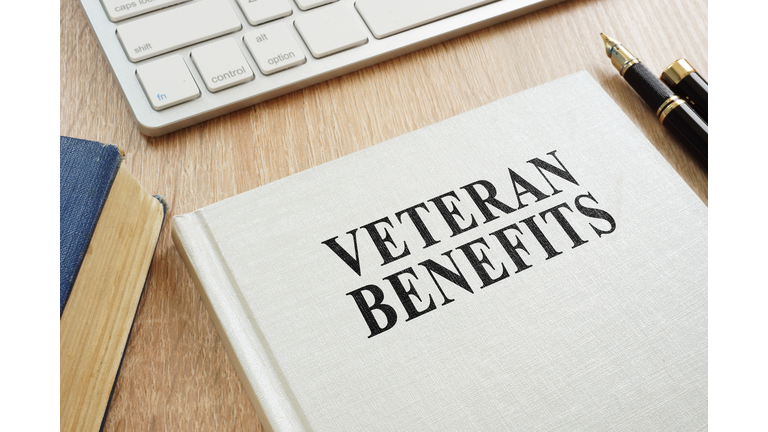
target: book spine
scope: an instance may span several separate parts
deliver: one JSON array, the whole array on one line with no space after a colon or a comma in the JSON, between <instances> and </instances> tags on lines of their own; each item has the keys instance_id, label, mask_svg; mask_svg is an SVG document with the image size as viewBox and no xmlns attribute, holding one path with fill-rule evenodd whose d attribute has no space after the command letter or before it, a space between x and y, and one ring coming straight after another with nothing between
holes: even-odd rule
<instances>
[{"instance_id":1,"label":"book spine","mask_svg":"<svg viewBox=\"0 0 768 432\"><path fill-rule=\"evenodd\" d=\"M62 316L100 215L123 159L123 152L118 146L91 141L61 136L60 141L60 318Z\"/></svg>"},{"instance_id":2,"label":"book spine","mask_svg":"<svg viewBox=\"0 0 768 432\"><path fill-rule=\"evenodd\" d=\"M309 431L310 429L291 392L283 386L282 375L252 316L244 306L241 294L202 213L198 211L193 213L173 217L172 223L172 238L194 281L211 319L219 334L240 379L257 413L265 431Z\"/></svg>"}]
</instances>

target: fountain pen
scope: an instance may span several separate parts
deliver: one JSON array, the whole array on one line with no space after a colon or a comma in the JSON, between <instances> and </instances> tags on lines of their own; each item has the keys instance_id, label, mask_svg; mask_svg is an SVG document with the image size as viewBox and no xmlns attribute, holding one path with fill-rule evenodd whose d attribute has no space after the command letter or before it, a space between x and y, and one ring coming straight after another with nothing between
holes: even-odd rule
<instances>
[{"instance_id":1,"label":"fountain pen","mask_svg":"<svg viewBox=\"0 0 768 432\"><path fill-rule=\"evenodd\" d=\"M677 96L664 84L643 64L619 42L601 33L605 46L607 56L611 59L612 63L626 81L651 108L655 110L661 124L674 132L706 163L708 162L708 126L684 99Z\"/></svg>"}]
</instances>

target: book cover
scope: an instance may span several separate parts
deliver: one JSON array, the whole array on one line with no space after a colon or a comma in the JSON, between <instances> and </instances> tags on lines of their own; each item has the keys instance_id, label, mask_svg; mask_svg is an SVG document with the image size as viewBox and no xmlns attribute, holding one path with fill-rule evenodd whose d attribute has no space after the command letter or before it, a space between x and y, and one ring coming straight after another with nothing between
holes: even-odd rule
<instances>
[{"instance_id":1,"label":"book cover","mask_svg":"<svg viewBox=\"0 0 768 432\"><path fill-rule=\"evenodd\" d=\"M60 141L60 315L62 315L97 222L123 157L121 150L117 146L107 145L93 141L61 136Z\"/></svg>"},{"instance_id":2,"label":"book cover","mask_svg":"<svg viewBox=\"0 0 768 432\"><path fill-rule=\"evenodd\" d=\"M595 81L582 71L173 219L173 238L266 430L382 430L705 430L707 426L707 209Z\"/></svg>"}]
</instances>

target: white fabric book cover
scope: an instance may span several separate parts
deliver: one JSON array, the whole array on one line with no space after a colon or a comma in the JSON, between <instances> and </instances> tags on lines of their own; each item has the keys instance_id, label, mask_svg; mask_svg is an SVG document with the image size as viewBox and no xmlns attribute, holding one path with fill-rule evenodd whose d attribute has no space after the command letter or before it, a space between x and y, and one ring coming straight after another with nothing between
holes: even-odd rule
<instances>
[{"instance_id":1,"label":"white fabric book cover","mask_svg":"<svg viewBox=\"0 0 768 432\"><path fill-rule=\"evenodd\" d=\"M707 209L590 75L582 71L173 219L173 238L197 285L243 383L267 430L294 431L380 430L385 431L555 431L646 430L694 431L707 430Z\"/></svg>"}]
</instances>

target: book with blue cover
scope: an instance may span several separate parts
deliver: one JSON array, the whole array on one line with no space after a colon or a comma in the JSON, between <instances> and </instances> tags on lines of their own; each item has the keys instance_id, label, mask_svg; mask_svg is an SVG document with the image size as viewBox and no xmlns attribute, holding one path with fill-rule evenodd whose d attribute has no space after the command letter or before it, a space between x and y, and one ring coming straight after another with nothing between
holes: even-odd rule
<instances>
[{"instance_id":1,"label":"book with blue cover","mask_svg":"<svg viewBox=\"0 0 768 432\"><path fill-rule=\"evenodd\" d=\"M60 315L62 314L100 214L122 160L123 154L117 146L62 136L60 140Z\"/></svg>"},{"instance_id":2,"label":"book with blue cover","mask_svg":"<svg viewBox=\"0 0 768 432\"><path fill-rule=\"evenodd\" d=\"M122 163L123 153L117 146L61 136L60 175L60 307L60 423L62 431L98 431L103 424L132 326L146 281L165 215L164 198L149 195Z\"/></svg>"}]
</instances>

